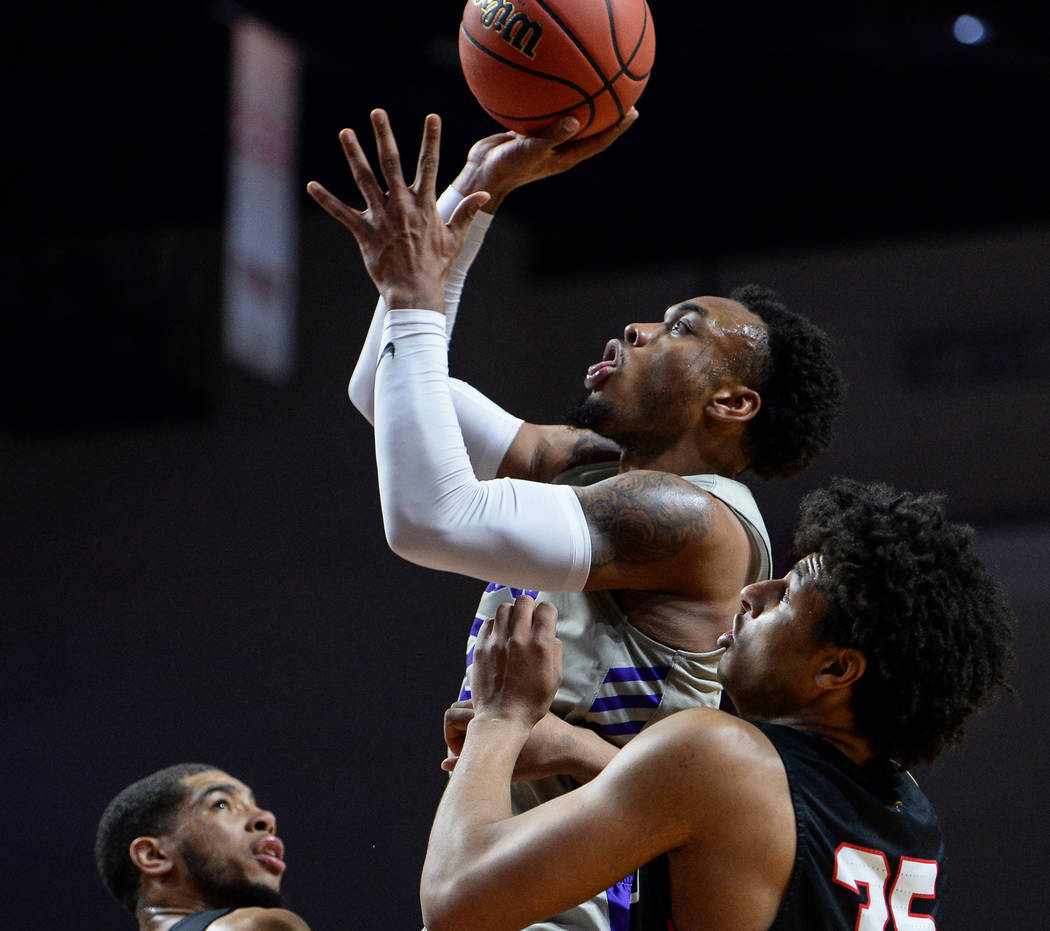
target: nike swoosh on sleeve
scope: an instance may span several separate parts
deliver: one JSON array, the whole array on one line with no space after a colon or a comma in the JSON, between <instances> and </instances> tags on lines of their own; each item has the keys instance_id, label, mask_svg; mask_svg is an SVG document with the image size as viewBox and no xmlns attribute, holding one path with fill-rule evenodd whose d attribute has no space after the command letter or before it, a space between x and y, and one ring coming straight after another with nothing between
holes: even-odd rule
<instances>
[{"instance_id":1,"label":"nike swoosh on sleeve","mask_svg":"<svg viewBox=\"0 0 1050 931\"><path fill-rule=\"evenodd\" d=\"M392 357L396 355L396 346L392 341L387 343L381 353L376 366L377 369L387 355Z\"/></svg>"}]
</instances>

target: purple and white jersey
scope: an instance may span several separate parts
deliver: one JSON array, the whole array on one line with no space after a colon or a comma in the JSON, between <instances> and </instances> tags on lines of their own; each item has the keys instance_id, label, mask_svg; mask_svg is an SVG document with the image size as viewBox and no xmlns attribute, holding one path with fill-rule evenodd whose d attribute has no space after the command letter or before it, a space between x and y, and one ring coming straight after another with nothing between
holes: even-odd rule
<instances>
[{"instance_id":1,"label":"purple and white jersey","mask_svg":"<svg viewBox=\"0 0 1050 931\"><path fill-rule=\"evenodd\" d=\"M690 706L718 707L722 688L715 671L723 650L700 653L677 650L657 642L631 625L609 591L562 593L526 590L490 583L480 601L467 643L467 668L459 698L470 698L470 670L477 633L484 619L495 616L498 606L524 593L554 604L559 613L557 633L563 644L563 680L550 710L570 723L588 727L617 746L623 746L648 723ZM717 475L685 476L691 482L726 503L740 519L752 542L751 582L770 578L772 564L768 534L750 491L743 484ZM629 877L602 894L526 931L625 931L635 877ZM555 776L532 782L513 782L511 789L513 808L516 814L573 789L576 783L568 776Z\"/></svg>"}]
</instances>

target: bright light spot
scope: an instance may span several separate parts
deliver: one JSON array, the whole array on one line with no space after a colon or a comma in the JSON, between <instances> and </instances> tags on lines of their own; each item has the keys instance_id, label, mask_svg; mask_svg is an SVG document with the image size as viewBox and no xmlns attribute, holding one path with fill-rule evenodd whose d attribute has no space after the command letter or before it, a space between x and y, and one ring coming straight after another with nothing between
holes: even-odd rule
<instances>
[{"instance_id":1,"label":"bright light spot","mask_svg":"<svg viewBox=\"0 0 1050 931\"><path fill-rule=\"evenodd\" d=\"M971 15L966 14L958 16L953 25L953 36L959 42L966 45L974 45L979 44L987 38L987 30L985 24L978 18Z\"/></svg>"}]
</instances>

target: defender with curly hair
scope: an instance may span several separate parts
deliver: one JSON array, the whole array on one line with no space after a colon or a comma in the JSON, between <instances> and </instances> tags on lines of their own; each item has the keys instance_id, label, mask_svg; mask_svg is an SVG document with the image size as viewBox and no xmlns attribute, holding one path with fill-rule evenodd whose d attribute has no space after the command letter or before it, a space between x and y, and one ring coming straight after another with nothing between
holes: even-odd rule
<instances>
[{"instance_id":1,"label":"defender with curly hair","mask_svg":"<svg viewBox=\"0 0 1050 931\"><path fill-rule=\"evenodd\" d=\"M838 481L804 500L796 541L802 556L784 578L751 584L741 591L741 608L722 637L721 677L742 718L704 708L687 709L647 728L589 783L522 815L512 814L509 789L515 766L561 677L555 608L523 596L481 626L474 650L474 719L457 740L454 772L435 820L421 884L421 901L429 930L510 931L564 907L638 868L628 922L632 931L760 928L781 931L943 927L945 862L943 839L933 808L904 767L934 757L959 740L966 720L1005 689L1012 657L1013 617L1004 592L974 555L972 529L947 520L941 496L899 493L885 485Z\"/></svg>"}]
</instances>

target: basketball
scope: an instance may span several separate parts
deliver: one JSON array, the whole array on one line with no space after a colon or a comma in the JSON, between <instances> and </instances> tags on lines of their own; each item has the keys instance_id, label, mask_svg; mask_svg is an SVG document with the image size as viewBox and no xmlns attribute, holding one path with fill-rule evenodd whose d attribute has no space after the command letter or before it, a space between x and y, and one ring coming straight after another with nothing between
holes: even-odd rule
<instances>
[{"instance_id":1,"label":"basketball","mask_svg":"<svg viewBox=\"0 0 1050 931\"><path fill-rule=\"evenodd\" d=\"M468 0L464 10L458 41L461 66L469 88L483 108L504 127L525 134L536 134L561 117L572 115L580 121L578 138L593 135L615 124L637 100L646 86L654 59L655 39L652 18L646 0Z\"/></svg>"}]
</instances>

